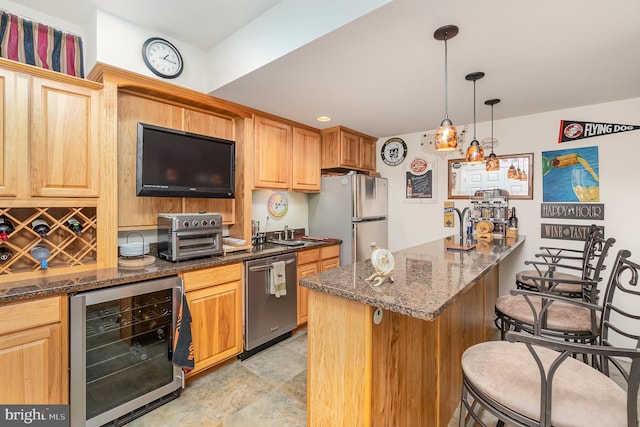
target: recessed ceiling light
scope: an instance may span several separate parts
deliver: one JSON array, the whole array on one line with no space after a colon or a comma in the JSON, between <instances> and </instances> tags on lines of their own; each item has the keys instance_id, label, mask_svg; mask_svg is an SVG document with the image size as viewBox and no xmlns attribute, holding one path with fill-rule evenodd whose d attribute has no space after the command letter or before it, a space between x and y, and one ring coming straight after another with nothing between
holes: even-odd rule
<instances>
[{"instance_id":1,"label":"recessed ceiling light","mask_svg":"<svg viewBox=\"0 0 640 427\"><path fill-rule=\"evenodd\" d=\"M322 122L327 122L331 121L331 117L327 116L319 116L318 118L317 116L317 121Z\"/></svg>"}]
</instances>

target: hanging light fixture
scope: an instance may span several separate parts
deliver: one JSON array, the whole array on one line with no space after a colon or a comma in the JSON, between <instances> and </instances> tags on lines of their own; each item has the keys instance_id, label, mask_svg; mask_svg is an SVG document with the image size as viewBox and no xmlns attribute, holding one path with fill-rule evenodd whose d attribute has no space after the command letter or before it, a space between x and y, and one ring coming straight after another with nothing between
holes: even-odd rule
<instances>
[{"instance_id":1,"label":"hanging light fixture","mask_svg":"<svg viewBox=\"0 0 640 427\"><path fill-rule=\"evenodd\" d=\"M486 160L486 171L491 172L500 171L500 165L499 160L495 154L493 150L493 144L494 140L493 131L493 106L501 101L499 99L492 99L485 101L485 105L491 105L491 152L489 156Z\"/></svg>"},{"instance_id":2,"label":"hanging light fixture","mask_svg":"<svg viewBox=\"0 0 640 427\"><path fill-rule=\"evenodd\" d=\"M455 37L458 33L458 27L454 25L449 25L438 28L434 33L434 38L438 40L444 40L445 50L445 117L436 132L435 141L435 149L439 151L452 151L456 149L458 137L456 129L452 123L448 116L448 98L447 53L447 40Z\"/></svg>"},{"instance_id":3,"label":"hanging light fixture","mask_svg":"<svg viewBox=\"0 0 640 427\"><path fill-rule=\"evenodd\" d=\"M465 77L466 80L473 81L474 87L473 105L474 119L474 126L473 139L470 144L466 152L466 164L476 164L484 162L484 150L476 138L476 81L484 77L485 73L481 72L475 72L467 75Z\"/></svg>"}]
</instances>

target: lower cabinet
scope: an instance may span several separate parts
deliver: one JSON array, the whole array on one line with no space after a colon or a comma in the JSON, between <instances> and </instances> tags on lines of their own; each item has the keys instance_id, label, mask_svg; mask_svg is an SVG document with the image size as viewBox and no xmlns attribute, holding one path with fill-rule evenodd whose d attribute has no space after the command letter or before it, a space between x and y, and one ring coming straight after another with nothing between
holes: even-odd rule
<instances>
[{"instance_id":1,"label":"lower cabinet","mask_svg":"<svg viewBox=\"0 0 640 427\"><path fill-rule=\"evenodd\" d=\"M339 267L340 263L339 252L340 254L340 245L334 245L304 250L298 252L297 267L297 272L298 280L305 277L324 271ZM298 285L297 292L297 322L298 326L307 322L308 318L308 288Z\"/></svg>"},{"instance_id":2,"label":"lower cabinet","mask_svg":"<svg viewBox=\"0 0 640 427\"><path fill-rule=\"evenodd\" d=\"M242 263L236 263L227 265L186 272L182 274L186 297L192 318L191 327L195 360L195 366L188 376L192 375L240 353L243 347L242 340Z\"/></svg>"},{"instance_id":3,"label":"lower cabinet","mask_svg":"<svg viewBox=\"0 0 640 427\"><path fill-rule=\"evenodd\" d=\"M7 304L0 307L0 377L3 385L0 389L0 401L4 404L68 404L68 366L67 301L66 297L51 297L49 298Z\"/></svg>"}]
</instances>

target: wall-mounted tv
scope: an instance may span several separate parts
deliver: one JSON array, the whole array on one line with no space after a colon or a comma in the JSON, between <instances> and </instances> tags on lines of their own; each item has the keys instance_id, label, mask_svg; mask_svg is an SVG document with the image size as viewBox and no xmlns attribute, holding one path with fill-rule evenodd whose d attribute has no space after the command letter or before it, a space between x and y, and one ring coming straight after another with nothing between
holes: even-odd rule
<instances>
[{"instance_id":1,"label":"wall-mounted tv","mask_svg":"<svg viewBox=\"0 0 640 427\"><path fill-rule=\"evenodd\" d=\"M229 140L191 133L138 122L137 136L136 196L167 197L223 198L234 198L235 184L235 142Z\"/></svg>"}]
</instances>

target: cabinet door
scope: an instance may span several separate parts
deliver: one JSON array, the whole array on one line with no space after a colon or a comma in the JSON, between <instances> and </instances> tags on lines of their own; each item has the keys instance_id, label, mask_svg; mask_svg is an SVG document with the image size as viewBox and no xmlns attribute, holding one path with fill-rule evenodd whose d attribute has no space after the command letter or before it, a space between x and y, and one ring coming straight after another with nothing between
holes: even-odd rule
<instances>
[{"instance_id":1,"label":"cabinet door","mask_svg":"<svg viewBox=\"0 0 640 427\"><path fill-rule=\"evenodd\" d=\"M321 267L320 271L325 271L333 269L339 267L340 263L340 260L339 257L336 258L323 259L321 262Z\"/></svg>"},{"instance_id":2,"label":"cabinet door","mask_svg":"<svg viewBox=\"0 0 640 427\"><path fill-rule=\"evenodd\" d=\"M374 171L376 170L376 139L362 138L361 137L360 166L363 169Z\"/></svg>"},{"instance_id":3,"label":"cabinet door","mask_svg":"<svg viewBox=\"0 0 640 427\"><path fill-rule=\"evenodd\" d=\"M67 397L63 392L63 375L67 374L61 370L61 324L53 324L6 335L0 337L0 374L3 379L3 385L0 389L0 401L4 404L61 404L67 402Z\"/></svg>"},{"instance_id":4,"label":"cabinet door","mask_svg":"<svg viewBox=\"0 0 640 427\"><path fill-rule=\"evenodd\" d=\"M68 366L66 308L66 298L54 297L42 299L32 300L0 306L0 316L3 320L0 324L0 376L4 384L0 389L0 401L4 404L63 404L68 402Z\"/></svg>"},{"instance_id":5,"label":"cabinet door","mask_svg":"<svg viewBox=\"0 0 640 427\"><path fill-rule=\"evenodd\" d=\"M141 122L154 125L172 128L180 128L182 124L182 110L178 107L128 94L120 93L118 100L118 225L120 229L137 229L141 227L149 227L157 225L157 212L170 213L181 212L181 198L141 197L136 197L136 158L137 136L137 123Z\"/></svg>"},{"instance_id":6,"label":"cabinet door","mask_svg":"<svg viewBox=\"0 0 640 427\"><path fill-rule=\"evenodd\" d=\"M292 183L293 190L308 191L320 191L320 162L321 138L320 133L297 128L293 128L293 157L292 166L293 170Z\"/></svg>"},{"instance_id":7,"label":"cabinet door","mask_svg":"<svg viewBox=\"0 0 640 427\"><path fill-rule=\"evenodd\" d=\"M0 69L0 196L14 196L18 194L17 182L18 164L26 166L24 162L18 163L18 157L22 148L26 149L26 143L28 139L27 120L18 120L16 116L21 111L20 118L26 119L28 108L28 99L24 99L29 91L27 87L22 97L16 97L16 75L10 71ZM26 167L23 173L27 174ZM21 104L17 104L20 99Z\"/></svg>"},{"instance_id":8,"label":"cabinet door","mask_svg":"<svg viewBox=\"0 0 640 427\"><path fill-rule=\"evenodd\" d=\"M219 362L239 354L242 350L242 282L240 280L186 293L187 298L192 318L191 328L195 360L195 368L191 371L190 375L214 365Z\"/></svg>"},{"instance_id":9,"label":"cabinet door","mask_svg":"<svg viewBox=\"0 0 640 427\"><path fill-rule=\"evenodd\" d=\"M352 167L356 168L360 167L360 136L342 130L341 135L341 166L348 167Z\"/></svg>"},{"instance_id":10,"label":"cabinet door","mask_svg":"<svg viewBox=\"0 0 640 427\"><path fill-rule=\"evenodd\" d=\"M96 90L33 77L32 82L31 150L30 155L31 159L32 195L37 196L68 197L98 197L99 161L99 151L100 137L98 132L100 116L99 111L99 101L100 93Z\"/></svg>"},{"instance_id":11,"label":"cabinet door","mask_svg":"<svg viewBox=\"0 0 640 427\"><path fill-rule=\"evenodd\" d=\"M291 186L291 148L292 144L291 127L286 124L260 117L255 117L254 154L255 163L254 172L254 188L280 189L289 189Z\"/></svg>"},{"instance_id":12,"label":"cabinet door","mask_svg":"<svg viewBox=\"0 0 640 427\"><path fill-rule=\"evenodd\" d=\"M308 288L304 287L298 285L297 292L297 324L300 325L308 321ZM301 265L298 265L297 270L298 280L305 277L318 273L320 271L318 261Z\"/></svg>"},{"instance_id":13,"label":"cabinet door","mask_svg":"<svg viewBox=\"0 0 640 427\"><path fill-rule=\"evenodd\" d=\"M235 140L234 133L234 123L231 118L214 115L187 109L184 109L184 131L231 140ZM230 225L235 222L235 200L231 199L197 198L184 198L184 212L216 212L222 214L223 224Z\"/></svg>"}]
</instances>

